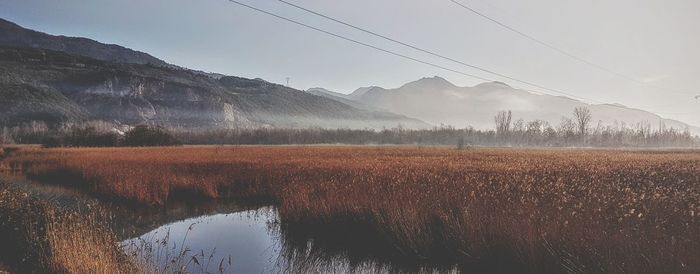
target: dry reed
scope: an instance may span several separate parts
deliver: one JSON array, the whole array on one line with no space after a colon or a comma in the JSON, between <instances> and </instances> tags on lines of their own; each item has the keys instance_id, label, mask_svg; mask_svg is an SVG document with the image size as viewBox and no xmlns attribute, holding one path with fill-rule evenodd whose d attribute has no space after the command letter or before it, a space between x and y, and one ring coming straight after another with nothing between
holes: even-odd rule
<instances>
[{"instance_id":1,"label":"dry reed","mask_svg":"<svg viewBox=\"0 0 700 274\"><path fill-rule=\"evenodd\" d=\"M37 200L29 193L6 185L0 185L0 239L3 244L0 248L0 257L5 259L10 268L20 273L133 273L136 269L126 256L121 252L112 233L99 224L95 216L91 214L80 214L65 212L46 202Z\"/></svg>"},{"instance_id":2,"label":"dry reed","mask_svg":"<svg viewBox=\"0 0 700 274\"><path fill-rule=\"evenodd\" d=\"M327 225L341 223L370 230L385 236L385 241L402 255L428 260L443 258L465 267L542 272L694 272L700 268L700 228L698 217L700 210L700 153L695 151L538 150L482 149L464 151L399 147L180 147L174 148L94 149L25 149L6 159L7 165L40 180L75 186L105 197L147 204L163 204L169 201L193 196L209 199L223 198L256 200L277 204L282 222Z\"/></svg>"}]
</instances>

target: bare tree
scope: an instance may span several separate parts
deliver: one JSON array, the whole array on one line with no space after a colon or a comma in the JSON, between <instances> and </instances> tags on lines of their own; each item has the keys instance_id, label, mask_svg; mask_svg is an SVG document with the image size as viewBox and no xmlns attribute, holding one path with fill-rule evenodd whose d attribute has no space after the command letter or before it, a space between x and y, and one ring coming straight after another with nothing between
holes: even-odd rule
<instances>
[{"instance_id":1,"label":"bare tree","mask_svg":"<svg viewBox=\"0 0 700 274\"><path fill-rule=\"evenodd\" d=\"M575 130L576 126L573 120L567 117L562 117L560 122L558 126L557 127L557 131L560 136L566 144L570 143L573 138L575 134Z\"/></svg>"},{"instance_id":2,"label":"bare tree","mask_svg":"<svg viewBox=\"0 0 700 274\"><path fill-rule=\"evenodd\" d=\"M642 121L637 124L637 133L640 137L645 138L651 135L652 131L651 130L651 124L647 121Z\"/></svg>"},{"instance_id":3,"label":"bare tree","mask_svg":"<svg viewBox=\"0 0 700 274\"><path fill-rule=\"evenodd\" d=\"M496 131L498 135L503 135L507 133L510 129L510 126L512 118L512 113L509 109L508 111L499 111L495 117L494 116L494 120L496 124Z\"/></svg>"},{"instance_id":4,"label":"bare tree","mask_svg":"<svg viewBox=\"0 0 700 274\"><path fill-rule=\"evenodd\" d=\"M592 115L590 110L586 107L576 107L574 110L574 118L578 132L582 139L582 141L585 141L585 136L587 132L592 119Z\"/></svg>"}]
</instances>

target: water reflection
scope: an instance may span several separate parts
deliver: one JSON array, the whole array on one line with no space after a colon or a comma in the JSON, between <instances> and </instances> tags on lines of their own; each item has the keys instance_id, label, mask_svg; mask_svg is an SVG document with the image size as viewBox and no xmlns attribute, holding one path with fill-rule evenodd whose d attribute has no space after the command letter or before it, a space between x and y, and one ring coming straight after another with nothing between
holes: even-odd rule
<instances>
[{"instance_id":1,"label":"water reflection","mask_svg":"<svg viewBox=\"0 0 700 274\"><path fill-rule=\"evenodd\" d=\"M279 272L280 268L277 263L280 252L279 241L275 240L271 227L276 221L276 214L272 208L267 207L256 210L252 210L228 214L219 214L188 219L162 226L137 238L127 240L121 243L128 249L141 248L140 255L151 263L157 264L161 270L171 265L168 269L176 269L183 264L187 265L193 269L212 272L217 272L220 266L225 272L236 273L264 273ZM153 246L149 252L143 250L144 244ZM196 264L192 259L193 255L196 259ZM177 257L186 252L182 258Z\"/></svg>"},{"instance_id":2,"label":"water reflection","mask_svg":"<svg viewBox=\"0 0 700 274\"><path fill-rule=\"evenodd\" d=\"M126 240L122 243L126 248L127 252L137 250L142 258L157 267L158 271L176 270L183 265L188 265L191 272L218 272L221 265L223 271L229 273L422 273L443 273L456 272L456 267L448 265L431 265L419 264L416 258L401 255L378 242L380 236L367 238L367 233L351 233L348 229L332 228L321 225L313 229L306 224L301 227L281 223L277 211L271 207L264 207L259 209L227 214L217 214L188 219L164 225L137 238ZM145 253L143 246L147 246L151 249ZM191 260L192 255L196 257L196 263ZM184 252L184 256L178 255Z\"/></svg>"}]
</instances>

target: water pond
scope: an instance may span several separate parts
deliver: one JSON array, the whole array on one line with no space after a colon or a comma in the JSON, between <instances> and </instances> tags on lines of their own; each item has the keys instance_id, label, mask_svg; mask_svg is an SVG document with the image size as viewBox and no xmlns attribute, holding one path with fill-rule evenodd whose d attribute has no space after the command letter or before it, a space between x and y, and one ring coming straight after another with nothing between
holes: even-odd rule
<instances>
[{"instance_id":1,"label":"water pond","mask_svg":"<svg viewBox=\"0 0 700 274\"><path fill-rule=\"evenodd\" d=\"M142 263L150 264L154 272L173 272L185 266L191 272L259 273L382 273L391 272L391 267L382 264L365 260L355 262L342 252L329 254L322 250L311 248L314 240L304 239L289 239L290 234L280 233L279 217L274 207L263 207L258 209L241 211L232 213L206 215L173 222L156 228L140 236L121 241L126 250L142 259Z\"/></svg>"},{"instance_id":2,"label":"water pond","mask_svg":"<svg viewBox=\"0 0 700 274\"><path fill-rule=\"evenodd\" d=\"M218 272L220 268L226 272L237 273L263 273L280 272L282 269L279 261L280 243L275 239L273 226L276 221L276 212L270 206L254 210L250 210L227 214L219 214L197 217L175 222L161 226L141 236L123 241L122 245L128 250L138 253L140 257L161 270L166 269L176 269L184 263L190 269Z\"/></svg>"}]
</instances>

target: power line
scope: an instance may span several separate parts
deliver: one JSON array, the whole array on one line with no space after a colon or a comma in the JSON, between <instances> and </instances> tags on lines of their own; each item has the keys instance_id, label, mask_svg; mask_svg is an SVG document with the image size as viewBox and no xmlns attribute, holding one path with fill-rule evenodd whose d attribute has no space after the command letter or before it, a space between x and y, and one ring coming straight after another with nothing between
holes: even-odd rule
<instances>
[{"instance_id":1,"label":"power line","mask_svg":"<svg viewBox=\"0 0 700 274\"><path fill-rule=\"evenodd\" d=\"M256 11L285 21L314 30L334 37L360 45L392 55L437 68L481 80L492 82L494 80L449 68L426 61L412 57L393 51L382 48L350 38L316 27L262 9L234 0L227 0L230 2ZM595 102L604 106L629 110L629 108L603 102L596 100L575 95L565 92L544 87L504 75L503 77L516 81L537 87L556 93L584 100ZM339 23L355 28L382 38L391 40L394 42L411 47L409 44L374 33L370 31L359 28L330 17L322 15L319 12L319 15ZM472 67L472 65L422 49L415 47L415 49L435 56ZM473 65L473 68L500 76L501 74L489 71ZM541 93L536 91L526 89L522 89L530 92ZM313 12L309 10L307 12ZM277 0L283 2L282 0Z\"/></svg>"},{"instance_id":2,"label":"power line","mask_svg":"<svg viewBox=\"0 0 700 274\"><path fill-rule=\"evenodd\" d=\"M426 61L408 56L400 53L382 48L350 38L300 22L280 15L257 8L240 2L235 0L228 0L228 1L253 10L287 21L313 30L344 40L370 48L389 54L406 59L423 64L438 68L444 70L481 80L488 81L493 81L493 80L456 70Z\"/></svg>"},{"instance_id":3,"label":"power line","mask_svg":"<svg viewBox=\"0 0 700 274\"><path fill-rule=\"evenodd\" d=\"M447 0L473 13L498 25L527 39L575 60L596 68L619 77L636 83L642 86L649 86L658 89L662 89L671 92L683 94L692 94L688 92L670 90L647 83L605 67L596 63L592 62L554 46L553 45L514 28L491 17L471 7L456 0Z\"/></svg>"},{"instance_id":4,"label":"power line","mask_svg":"<svg viewBox=\"0 0 700 274\"><path fill-rule=\"evenodd\" d=\"M615 107L622 108L612 104L607 104L601 101L589 98L574 95L570 93L545 87L531 82L522 80L512 77L490 70L461 61L455 59L432 51L421 48L412 44L407 43L352 24L321 13L284 0L278 0L278 1L287 5L340 24L360 31L395 43L427 54L453 62L475 69L508 79L549 91L556 93L565 95L580 99L586 100L600 104L604 104ZM499 22L479 12L461 4L453 0L450 0L461 6L470 10L477 14L524 36L545 46L561 52L563 54L568 55L579 60L580 61L588 63L588 61L584 60L548 44ZM540 93L532 90L524 89L531 92ZM600 69L607 70L605 67L600 66ZM592 63L590 63L595 66L597 64Z\"/></svg>"},{"instance_id":5,"label":"power line","mask_svg":"<svg viewBox=\"0 0 700 274\"><path fill-rule=\"evenodd\" d=\"M531 86L552 92L573 97L598 103L604 103L599 101L579 96L559 90L553 89L528 81L522 80L471 64L428 50L419 47L378 33L340 20L303 7L284 0L278 0L278 1L290 6L321 17L346 26L363 32L410 48L436 57L475 69L494 75L514 81Z\"/></svg>"}]
</instances>

